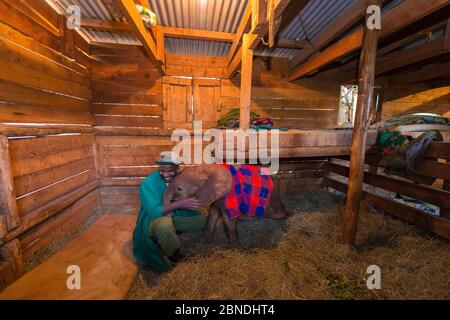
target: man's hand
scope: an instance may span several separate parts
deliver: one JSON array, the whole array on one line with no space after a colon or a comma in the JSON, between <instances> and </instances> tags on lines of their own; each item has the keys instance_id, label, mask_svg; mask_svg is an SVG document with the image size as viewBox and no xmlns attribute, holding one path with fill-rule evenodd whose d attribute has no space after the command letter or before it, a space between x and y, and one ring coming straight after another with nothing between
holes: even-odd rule
<instances>
[{"instance_id":1,"label":"man's hand","mask_svg":"<svg viewBox=\"0 0 450 320\"><path fill-rule=\"evenodd\" d=\"M194 197L186 199L185 199L175 202L175 204L179 209L196 210L200 208L204 207L204 206L203 202L198 199Z\"/></svg>"}]
</instances>

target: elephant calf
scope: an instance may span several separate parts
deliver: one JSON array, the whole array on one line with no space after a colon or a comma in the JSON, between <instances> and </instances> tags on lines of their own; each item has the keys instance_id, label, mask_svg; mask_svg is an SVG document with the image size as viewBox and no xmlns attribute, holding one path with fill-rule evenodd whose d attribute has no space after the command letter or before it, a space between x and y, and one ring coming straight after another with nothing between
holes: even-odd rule
<instances>
[{"instance_id":1,"label":"elephant calf","mask_svg":"<svg viewBox=\"0 0 450 320\"><path fill-rule=\"evenodd\" d=\"M207 242L212 240L215 228L219 217L223 218L226 234L231 241L238 242L238 237L236 225L237 218L243 213L251 217L259 217L263 216L275 219L282 219L287 217L287 212L278 195L272 193L272 180L263 167L248 165L240 165L214 164L187 168L171 182L164 197L165 204L188 198L195 197L202 201L205 205L210 207L204 235Z\"/></svg>"}]
</instances>

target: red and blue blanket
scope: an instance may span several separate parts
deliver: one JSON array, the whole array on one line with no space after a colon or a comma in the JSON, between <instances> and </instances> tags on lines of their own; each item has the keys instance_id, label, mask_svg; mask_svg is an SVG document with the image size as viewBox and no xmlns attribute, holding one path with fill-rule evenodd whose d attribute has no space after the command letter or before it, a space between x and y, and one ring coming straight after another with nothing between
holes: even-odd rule
<instances>
[{"instance_id":1,"label":"red and blue blanket","mask_svg":"<svg viewBox=\"0 0 450 320\"><path fill-rule=\"evenodd\" d=\"M270 196L273 189L273 183L268 170L265 168L253 165L242 165L236 166L225 164L220 164L228 169L232 176L233 185L229 194L225 197L224 202L226 211L230 219L237 219L242 213L250 217L259 217L264 216L265 210L269 202Z\"/></svg>"}]
</instances>

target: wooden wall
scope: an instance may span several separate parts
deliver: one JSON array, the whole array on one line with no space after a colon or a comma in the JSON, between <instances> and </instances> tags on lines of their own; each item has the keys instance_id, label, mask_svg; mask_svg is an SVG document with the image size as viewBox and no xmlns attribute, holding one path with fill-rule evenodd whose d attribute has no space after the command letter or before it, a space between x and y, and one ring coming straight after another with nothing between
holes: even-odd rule
<instances>
[{"instance_id":1,"label":"wooden wall","mask_svg":"<svg viewBox=\"0 0 450 320\"><path fill-rule=\"evenodd\" d=\"M288 63L285 59L267 59L259 57L254 60L252 86L252 102L251 111L258 113L261 117L270 117L274 119L275 126L280 127L303 129L314 129L335 128L337 125L340 88L338 81L321 78L302 79L293 83L287 81ZM222 91L223 114L234 108L239 108L240 82L240 76L238 75L231 80L223 80Z\"/></svg>"},{"instance_id":2,"label":"wooden wall","mask_svg":"<svg viewBox=\"0 0 450 320\"><path fill-rule=\"evenodd\" d=\"M92 87L93 95L93 111L95 119L95 124L99 133L110 134L129 134L135 131L144 134L158 134L163 125L162 112L162 82L160 74L143 53L139 47L131 46L121 49L92 47L91 52L93 60L91 66Z\"/></svg>"},{"instance_id":3,"label":"wooden wall","mask_svg":"<svg viewBox=\"0 0 450 320\"><path fill-rule=\"evenodd\" d=\"M413 113L424 112L435 113L443 116L450 117L450 86L448 86L433 88L426 84L408 84L410 85L395 86L383 85L383 99L382 120L393 116Z\"/></svg>"},{"instance_id":4,"label":"wooden wall","mask_svg":"<svg viewBox=\"0 0 450 320\"><path fill-rule=\"evenodd\" d=\"M94 120L91 110L92 98L89 70L89 45L78 34L65 28L65 18L59 16L42 1L12 1L0 0L0 141L0 148L2 167L0 172L0 266L5 272L0 271L0 289L24 272L23 264L37 252L59 237L75 230L99 205L99 181L95 167L94 154L95 136L91 133Z\"/></svg>"}]
</instances>

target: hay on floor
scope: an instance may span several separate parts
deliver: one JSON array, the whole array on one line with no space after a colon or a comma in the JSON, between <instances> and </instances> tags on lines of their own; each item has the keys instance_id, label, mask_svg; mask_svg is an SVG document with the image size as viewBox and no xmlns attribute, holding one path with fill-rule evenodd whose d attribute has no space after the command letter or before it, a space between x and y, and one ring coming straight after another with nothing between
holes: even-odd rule
<instances>
[{"instance_id":1,"label":"hay on floor","mask_svg":"<svg viewBox=\"0 0 450 320\"><path fill-rule=\"evenodd\" d=\"M356 250L352 250L340 243L341 222L344 205L342 198L321 190L283 199L292 215L287 221L277 221L266 219L256 221L240 222L239 227L242 245L238 248L227 246L224 233L218 234L214 244L204 245L200 233L183 235L184 249L189 258L161 276L149 270L141 270L137 281L128 295L128 299L450 299L450 255L449 244L403 222L370 212L363 204L359 225ZM381 290L368 290L366 285L367 269L371 265L378 265L381 269Z\"/></svg>"}]
</instances>

